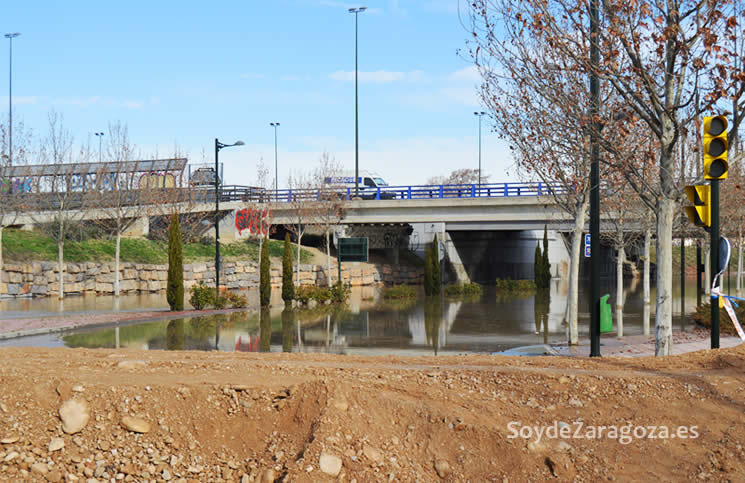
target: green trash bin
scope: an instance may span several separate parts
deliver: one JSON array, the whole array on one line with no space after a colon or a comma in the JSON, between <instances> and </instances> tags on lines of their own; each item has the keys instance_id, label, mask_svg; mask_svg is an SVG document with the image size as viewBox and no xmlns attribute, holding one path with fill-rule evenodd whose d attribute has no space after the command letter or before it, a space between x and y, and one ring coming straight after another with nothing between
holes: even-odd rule
<instances>
[{"instance_id":1,"label":"green trash bin","mask_svg":"<svg viewBox=\"0 0 745 483\"><path fill-rule=\"evenodd\" d=\"M610 295L606 294L600 298L600 333L608 333L613 331L611 306L609 305L608 300Z\"/></svg>"}]
</instances>

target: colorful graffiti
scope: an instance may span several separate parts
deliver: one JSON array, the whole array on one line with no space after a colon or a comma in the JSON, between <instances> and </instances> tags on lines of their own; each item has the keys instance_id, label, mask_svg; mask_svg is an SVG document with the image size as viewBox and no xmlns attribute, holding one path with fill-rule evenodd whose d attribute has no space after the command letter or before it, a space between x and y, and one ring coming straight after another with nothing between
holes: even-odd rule
<instances>
[{"instance_id":1,"label":"colorful graffiti","mask_svg":"<svg viewBox=\"0 0 745 483\"><path fill-rule=\"evenodd\" d=\"M236 212L235 219L235 225L239 236L243 236L243 231L247 231L251 235L267 235L269 232L269 220L271 216L268 210L250 209L244 209Z\"/></svg>"},{"instance_id":2,"label":"colorful graffiti","mask_svg":"<svg viewBox=\"0 0 745 483\"><path fill-rule=\"evenodd\" d=\"M173 174L160 172L150 172L142 175L139 179L139 188L172 188L176 186L176 179Z\"/></svg>"},{"instance_id":3,"label":"colorful graffiti","mask_svg":"<svg viewBox=\"0 0 745 483\"><path fill-rule=\"evenodd\" d=\"M7 179L8 178L0 180L0 194L13 193L28 193L32 191L32 178L21 178Z\"/></svg>"},{"instance_id":4,"label":"colorful graffiti","mask_svg":"<svg viewBox=\"0 0 745 483\"><path fill-rule=\"evenodd\" d=\"M87 191L98 188L104 191L108 191L113 190L116 185L117 179L116 173L105 173L100 175L100 176L95 173L91 173L87 174L80 174L72 175L70 181L70 185L73 191Z\"/></svg>"}]
</instances>

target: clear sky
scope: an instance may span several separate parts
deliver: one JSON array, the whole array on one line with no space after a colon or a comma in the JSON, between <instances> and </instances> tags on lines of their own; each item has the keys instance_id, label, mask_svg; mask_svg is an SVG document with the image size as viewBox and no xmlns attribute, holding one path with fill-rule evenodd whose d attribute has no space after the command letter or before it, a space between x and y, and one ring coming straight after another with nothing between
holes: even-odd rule
<instances>
[{"instance_id":1,"label":"clear sky","mask_svg":"<svg viewBox=\"0 0 745 483\"><path fill-rule=\"evenodd\" d=\"M468 34L460 19L467 14L465 0L419 0L376 0L359 3L327 0L159 1L129 0L125 2L26 0L3 2L0 31L22 33L13 42L13 113L37 134L44 134L50 109L59 112L78 143L97 142L91 133L106 130L109 123L117 120L128 126L131 139L145 157L169 157L177 144L193 163L213 162L214 137L227 144L242 139L247 145L221 150L227 184L250 184L256 180L256 164L261 158L274 174L274 131L269 122L278 122L279 178L282 187L291 171L312 169L325 149L347 169L354 170L354 16L346 9L364 4L369 9L359 15L359 67L360 169L377 171L392 184L415 184L462 167L478 167L478 121L473 112L480 109L477 91L478 74L463 53ZM507 147L493 132L485 116L482 133L482 171L497 182L517 179ZM0 38L0 115L7 119L8 65L8 39Z\"/></svg>"}]
</instances>

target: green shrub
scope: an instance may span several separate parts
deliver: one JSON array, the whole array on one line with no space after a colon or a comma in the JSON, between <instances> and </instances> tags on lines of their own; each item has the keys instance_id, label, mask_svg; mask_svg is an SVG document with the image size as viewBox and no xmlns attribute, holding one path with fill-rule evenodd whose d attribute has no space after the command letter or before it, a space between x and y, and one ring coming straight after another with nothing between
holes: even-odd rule
<instances>
[{"instance_id":1,"label":"green shrub","mask_svg":"<svg viewBox=\"0 0 745 483\"><path fill-rule=\"evenodd\" d=\"M226 308L229 304L229 297L227 291L223 291L219 296L215 297L212 303L214 309L220 310Z\"/></svg>"},{"instance_id":2,"label":"green shrub","mask_svg":"<svg viewBox=\"0 0 745 483\"><path fill-rule=\"evenodd\" d=\"M326 288L330 294L330 299L333 304L338 304L345 303L348 299L351 293L351 289L349 285L344 285L341 281L337 281L333 286Z\"/></svg>"},{"instance_id":3,"label":"green shrub","mask_svg":"<svg viewBox=\"0 0 745 483\"><path fill-rule=\"evenodd\" d=\"M449 297L474 297L481 296L482 292L482 288L480 284L474 283L469 283L465 284L455 284L449 285L445 287L445 295Z\"/></svg>"},{"instance_id":4,"label":"green shrub","mask_svg":"<svg viewBox=\"0 0 745 483\"><path fill-rule=\"evenodd\" d=\"M397 300L415 298L417 297L417 291L415 287L408 285L395 285L388 287L384 287L382 297L387 300Z\"/></svg>"},{"instance_id":5,"label":"green shrub","mask_svg":"<svg viewBox=\"0 0 745 483\"><path fill-rule=\"evenodd\" d=\"M244 308L248 306L248 301L247 297L248 296L233 292L226 292L225 294L228 300L228 302L232 308Z\"/></svg>"},{"instance_id":6,"label":"green shrub","mask_svg":"<svg viewBox=\"0 0 745 483\"><path fill-rule=\"evenodd\" d=\"M536 285L535 281L531 280L522 280L500 279L496 279L496 286L497 292L518 292L533 291L536 289Z\"/></svg>"},{"instance_id":7,"label":"green shrub","mask_svg":"<svg viewBox=\"0 0 745 483\"><path fill-rule=\"evenodd\" d=\"M167 301L170 307L171 311L184 311L184 305L183 259L183 249L178 214L172 214L169 230L168 253Z\"/></svg>"},{"instance_id":8,"label":"green shrub","mask_svg":"<svg viewBox=\"0 0 745 483\"><path fill-rule=\"evenodd\" d=\"M197 310L202 310L209 305L212 305L214 301L214 288L205 286L201 281L197 284L192 286L190 290L191 294L189 301L192 306Z\"/></svg>"},{"instance_id":9,"label":"green shrub","mask_svg":"<svg viewBox=\"0 0 745 483\"><path fill-rule=\"evenodd\" d=\"M293 279L293 258L290 240L289 233L286 233L284 244L284 249L282 263L282 299L287 303L293 301L295 289Z\"/></svg>"},{"instance_id":10,"label":"green shrub","mask_svg":"<svg viewBox=\"0 0 745 483\"><path fill-rule=\"evenodd\" d=\"M301 304L306 305L312 300L321 305L329 303L334 304L338 304L346 302L351 292L350 287L339 282L330 287L320 287L309 285L296 287L295 292L295 299Z\"/></svg>"}]
</instances>

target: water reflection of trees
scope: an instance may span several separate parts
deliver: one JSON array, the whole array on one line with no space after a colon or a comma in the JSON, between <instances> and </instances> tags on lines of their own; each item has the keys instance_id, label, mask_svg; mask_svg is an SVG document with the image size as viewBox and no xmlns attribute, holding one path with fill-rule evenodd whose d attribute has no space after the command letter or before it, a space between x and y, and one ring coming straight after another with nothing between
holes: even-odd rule
<instances>
[{"instance_id":1,"label":"water reflection of trees","mask_svg":"<svg viewBox=\"0 0 745 483\"><path fill-rule=\"evenodd\" d=\"M431 345L435 355L437 355L440 343L439 339L440 329L442 322L442 300L438 297L426 297L424 308L425 324L425 328L427 340L427 344Z\"/></svg>"},{"instance_id":2,"label":"water reflection of trees","mask_svg":"<svg viewBox=\"0 0 745 483\"><path fill-rule=\"evenodd\" d=\"M544 344L548 343L548 324L550 305L550 288L542 288L536 290L534 297L534 313L536 333L537 334L543 333L543 338Z\"/></svg>"},{"instance_id":3,"label":"water reflection of trees","mask_svg":"<svg viewBox=\"0 0 745 483\"><path fill-rule=\"evenodd\" d=\"M269 307L266 306L261 308L260 319L260 352L270 352L271 334L272 333L271 320Z\"/></svg>"},{"instance_id":4,"label":"water reflection of trees","mask_svg":"<svg viewBox=\"0 0 745 483\"><path fill-rule=\"evenodd\" d=\"M174 319L169 322L166 329L166 348L169 350L185 350L184 318L181 319Z\"/></svg>"},{"instance_id":5,"label":"water reflection of trees","mask_svg":"<svg viewBox=\"0 0 745 483\"><path fill-rule=\"evenodd\" d=\"M293 346L293 340L294 334L293 332L295 316L294 311L290 305L290 307L286 306L282 312L281 316L282 326L282 344L283 352L292 352Z\"/></svg>"}]
</instances>

